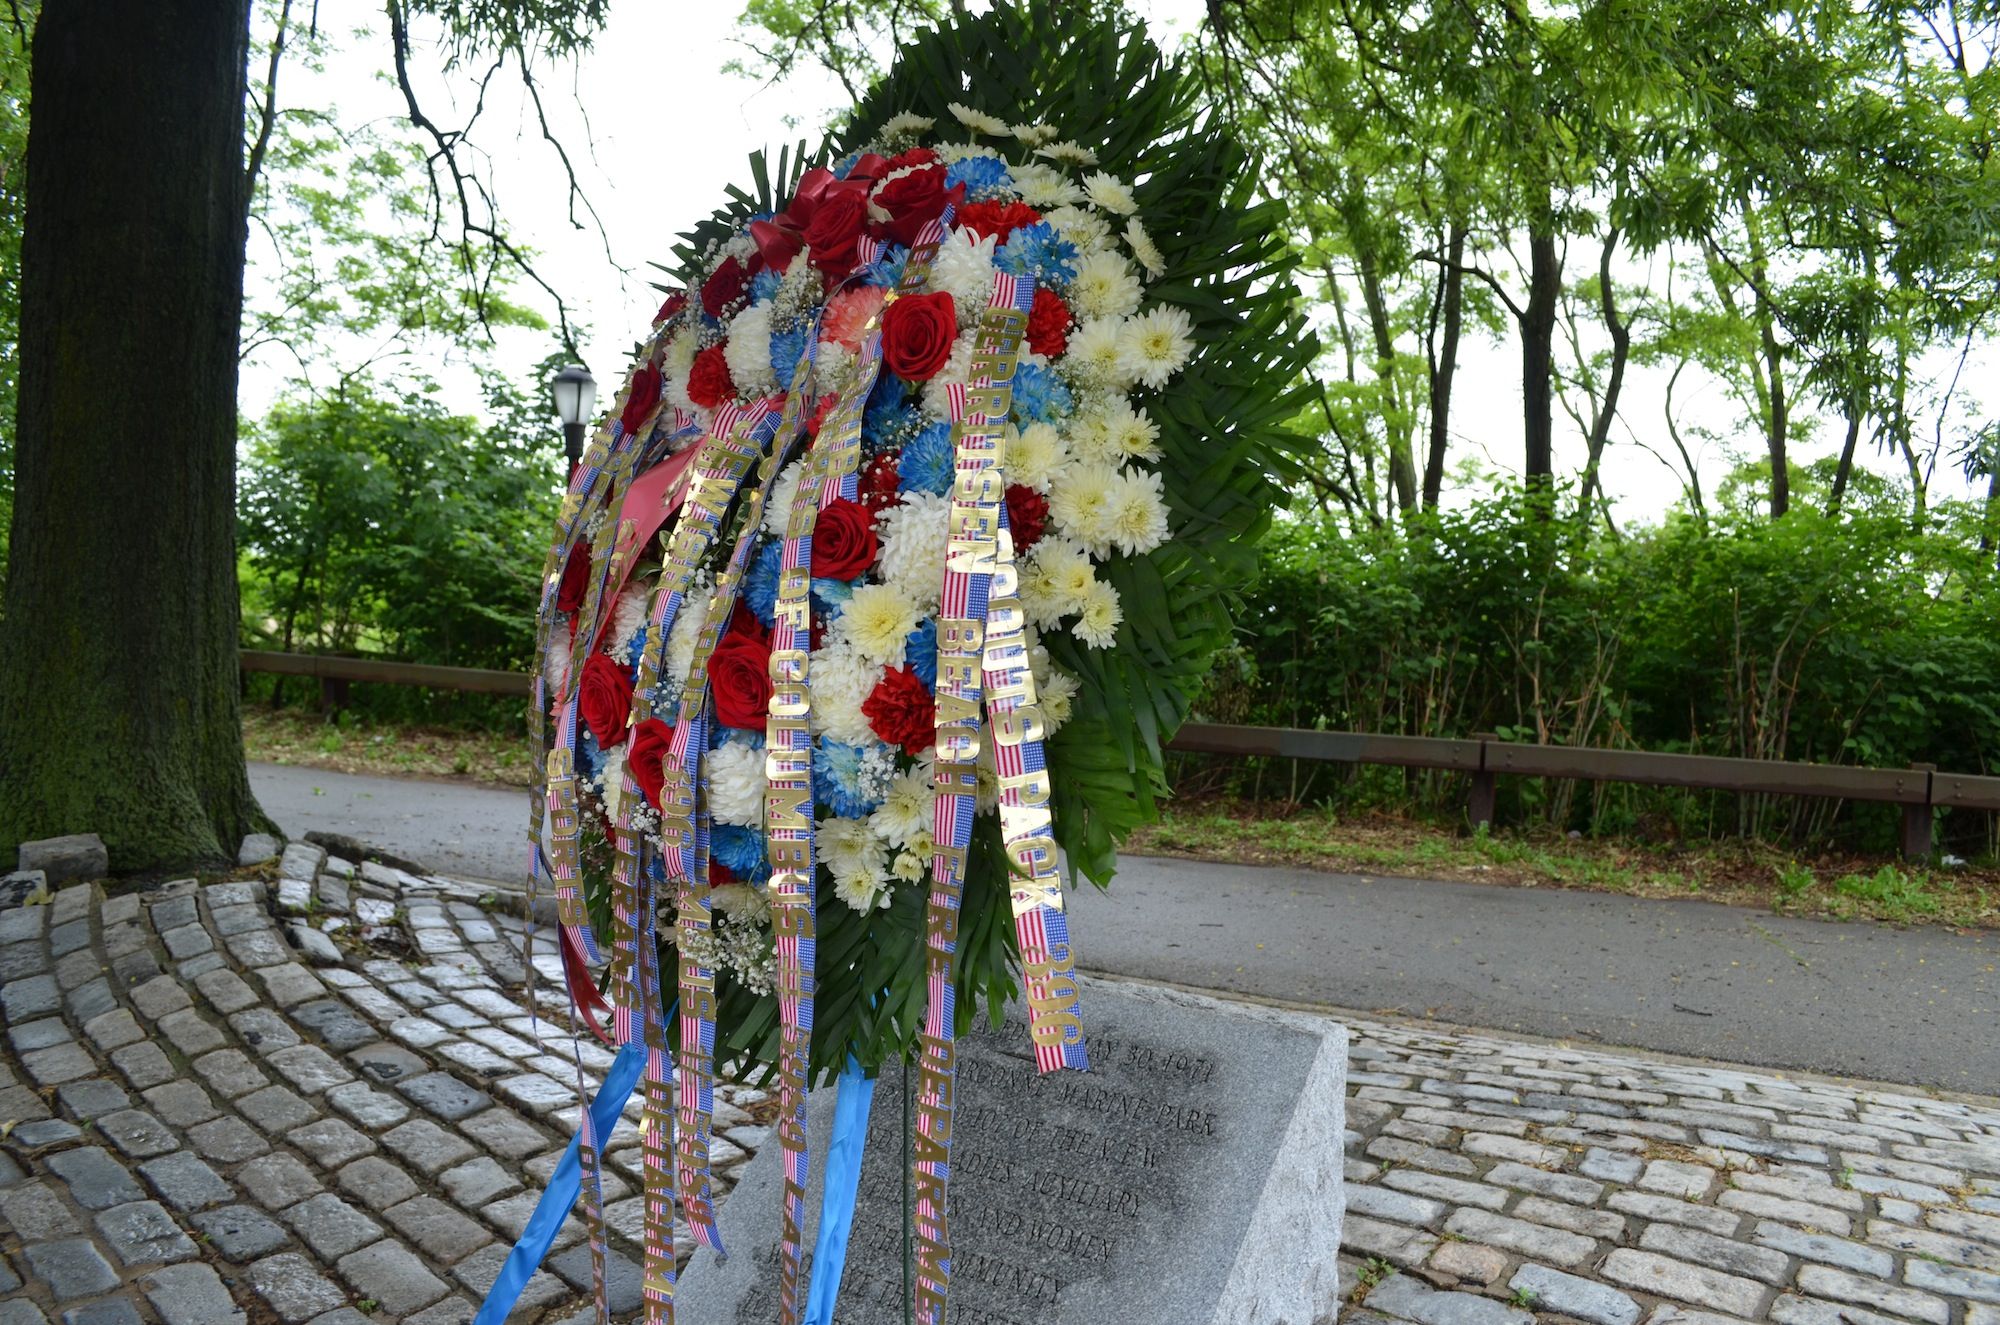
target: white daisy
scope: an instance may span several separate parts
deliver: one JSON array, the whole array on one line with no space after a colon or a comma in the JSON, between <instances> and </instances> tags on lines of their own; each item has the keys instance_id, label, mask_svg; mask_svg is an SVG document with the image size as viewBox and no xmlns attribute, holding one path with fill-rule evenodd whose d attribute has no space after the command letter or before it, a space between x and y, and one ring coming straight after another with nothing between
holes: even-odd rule
<instances>
[{"instance_id":1,"label":"white daisy","mask_svg":"<svg viewBox=\"0 0 2000 1325\"><path fill-rule=\"evenodd\" d=\"M1115 641L1118 628L1124 619L1117 591L1107 582L1095 581L1086 595L1079 618L1072 628L1072 632L1078 640L1093 649L1103 649L1111 646Z\"/></svg>"},{"instance_id":2,"label":"white daisy","mask_svg":"<svg viewBox=\"0 0 2000 1325\"><path fill-rule=\"evenodd\" d=\"M1064 165L1081 167L1096 165L1097 159L1095 152L1072 139L1046 145L1036 149L1036 154Z\"/></svg>"},{"instance_id":3,"label":"white daisy","mask_svg":"<svg viewBox=\"0 0 2000 1325\"><path fill-rule=\"evenodd\" d=\"M1124 237L1136 260L1149 277L1157 278L1166 272L1166 264L1164 256L1150 236L1137 216L1133 216L1129 220L1124 232Z\"/></svg>"},{"instance_id":4,"label":"white daisy","mask_svg":"<svg viewBox=\"0 0 2000 1325\"><path fill-rule=\"evenodd\" d=\"M1040 707L1051 735L1061 728L1072 716L1074 700L1080 689L1078 678L1053 667L1048 677L1039 688Z\"/></svg>"},{"instance_id":5,"label":"white daisy","mask_svg":"<svg viewBox=\"0 0 2000 1325\"><path fill-rule=\"evenodd\" d=\"M989 146L970 143L939 144L935 149L940 159L947 164L973 157L999 158L1000 154L997 150Z\"/></svg>"},{"instance_id":6,"label":"white daisy","mask_svg":"<svg viewBox=\"0 0 2000 1325\"><path fill-rule=\"evenodd\" d=\"M1185 365L1194 347L1191 320L1185 310L1169 305L1162 305L1126 322L1121 334L1121 350L1132 379L1155 389L1163 387L1171 376Z\"/></svg>"},{"instance_id":7,"label":"white daisy","mask_svg":"<svg viewBox=\"0 0 2000 1325\"><path fill-rule=\"evenodd\" d=\"M1155 460L1162 454L1157 444L1160 433L1159 425L1153 421L1144 409L1134 407L1122 396L1111 396L1106 403L1103 416L1109 445L1117 458Z\"/></svg>"},{"instance_id":8,"label":"white daisy","mask_svg":"<svg viewBox=\"0 0 2000 1325\"><path fill-rule=\"evenodd\" d=\"M1010 132L1017 138L1031 147L1038 146L1053 140L1058 132L1054 127L1042 122L1010 126Z\"/></svg>"},{"instance_id":9,"label":"white daisy","mask_svg":"<svg viewBox=\"0 0 2000 1325\"><path fill-rule=\"evenodd\" d=\"M1134 213L1138 205L1131 187L1107 172L1100 171L1087 176L1082 183L1086 193L1092 203L1102 209L1122 216Z\"/></svg>"},{"instance_id":10,"label":"white daisy","mask_svg":"<svg viewBox=\"0 0 2000 1325\"><path fill-rule=\"evenodd\" d=\"M913 137L934 127L935 119L906 111L894 116L884 123L879 134L886 144Z\"/></svg>"},{"instance_id":11,"label":"white daisy","mask_svg":"<svg viewBox=\"0 0 2000 1325\"><path fill-rule=\"evenodd\" d=\"M1046 213L1047 209L1068 206L1081 202L1085 195L1080 187L1053 168L1038 162L1009 166L1009 173L1016 190L1027 204Z\"/></svg>"},{"instance_id":12,"label":"white daisy","mask_svg":"<svg viewBox=\"0 0 2000 1325\"><path fill-rule=\"evenodd\" d=\"M1127 470L1119 475L1110 497L1107 519L1110 540L1126 555L1139 555L1152 551L1166 541L1170 533L1168 512L1162 496L1160 475L1144 470Z\"/></svg>"},{"instance_id":13,"label":"white daisy","mask_svg":"<svg viewBox=\"0 0 2000 1325\"><path fill-rule=\"evenodd\" d=\"M947 105L949 112L964 125L975 132L991 135L1005 135L1010 132L1009 127L1002 119L954 102Z\"/></svg>"}]
</instances>

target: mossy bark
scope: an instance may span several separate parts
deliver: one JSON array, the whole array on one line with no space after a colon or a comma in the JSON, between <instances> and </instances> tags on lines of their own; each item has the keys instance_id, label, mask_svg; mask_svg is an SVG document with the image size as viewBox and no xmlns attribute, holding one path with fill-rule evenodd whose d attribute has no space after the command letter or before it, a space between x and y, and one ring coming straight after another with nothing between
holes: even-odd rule
<instances>
[{"instance_id":1,"label":"mossy bark","mask_svg":"<svg viewBox=\"0 0 2000 1325\"><path fill-rule=\"evenodd\" d=\"M245 248L244 112L249 0L70 0L45 6L34 33L22 288L16 486L0 654L0 863L19 841L68 832L100 832L120 871L188 865L230 857L241 833L267 824L249 789L240 736L234 526L237 362Z\"/></svg>"}]
</instances>

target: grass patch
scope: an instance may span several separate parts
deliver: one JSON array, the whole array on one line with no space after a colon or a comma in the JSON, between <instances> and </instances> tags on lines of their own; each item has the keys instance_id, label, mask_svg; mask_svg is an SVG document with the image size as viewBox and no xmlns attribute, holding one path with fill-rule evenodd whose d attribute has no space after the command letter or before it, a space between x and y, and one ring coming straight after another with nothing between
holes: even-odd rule
<instances>
[{"instance_id":1,"label":"grass patch","mask_svg":"<svg viewBox=\"0 0 2000 1325\"><path fill-rule=\"evenodd\" d=\"M349 773L446 778L507 787L524 787L530 784L530 758L525 738L517 735L447 728L376 725L348 714L332 724L316 713L246 704L243 719L246 754L251 760Z\"/></svg>"},{"instance_id":2,"label":"grass patch","mask_svg":"<svg viewBox=\"0 0 2000 1325\"><path fill-rule=\"evenodd\" d=\"M1654 898L1690 898L1759 907L1786 914L1969 926L2000 926L2000 868L1987 861L1948 870L1903 866L1871 858L1831 854L1801 859L1767 844L1737 841L1656 845L1624 839L1582 839L1505 830L1465 835L1440 826L1378 814L1341 815L1329 810L1223 801L1167 802L1162 821L1135 832L1127 851L1258 865L1290 865L1331 871L1602 891Z\"/></svg>"}]
</instances>

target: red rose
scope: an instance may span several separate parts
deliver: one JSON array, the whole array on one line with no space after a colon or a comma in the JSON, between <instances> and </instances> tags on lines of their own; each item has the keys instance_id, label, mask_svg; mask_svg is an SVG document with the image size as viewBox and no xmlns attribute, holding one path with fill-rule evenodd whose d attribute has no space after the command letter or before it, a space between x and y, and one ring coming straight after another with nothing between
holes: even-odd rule
<instances>
[{"instance_id":1,"label":"red rose","mask_svg":"<svg viewBox=\"0 0 2000 1325\"><path fill-rule=\"evenodd\" d=\"M663 761L668 754L675 729L659 718L648 718L637 724L631 731L627 757L627 767L647 802L656 809L660 808L660 795L664 780Z\"/></svg>"},{"instance_id":2,"label":"red rose","mask_svg":"<svg viewBox=\"0 0 2000 1325\"><path fill-rule=\"evenodd\" d=\"M769 673L770 651L768 643L744 633L732 632L725 635L711 655L709 666L710 682L718 723L727 727L758 731L765 729L771 693Z\"/></svg>"},{"instance_id":3,"label":"red rose","mask_svg":"<svg viewBox=\"0 0 2000 1325\"><path fill-rule=\"evenodd\" d=\"M906 754L916 756L934 744L936 736L935 701L930 691L910 667L900 667L886 672L862 705L862 710L876 736L887 744L901 746Z\"/></svg>"},{"instance_id":4,"label":"red rose","mask_svg":"<svg viewBox=\"0 0 2000 1325\"><path fill-rule=\"evenodd\" d=\"M1074 321L1070 309L1058 295L1046 287L1038 287L1035 292L1025 338L1032 352L1051 358L1061 356L1067 349L1067 333Z\"/></svg>"},{"instance_id":5,"label":"red rose","mask_svg":"<svg viewBox=\"0 0 2000 1325\"><path fill-rule=\"evenodd\" d=\"M1035 490L1024 485L1014 484L1006 488L1004 498L1013 545L1017 553L1026 553L1045 533L1048 521L1049 507L1047 500Z\"/></svg>"},{"instance_id":6,"label":"red rose","mask_svg":"<svg viewBox=\"0 0 2000 1325\"><path fill-rule=\"evenodd\" d=\"M892 168L890 161L875 153L863 153L856 160L845 177L846 180L874 181L887 174Z\"/></svg>"},{"instance_id":7,"label":"red rose","mask_svg":"<svg viewBox=\"0 0 2000 1325\"><path fill-rule=\"evenodd\" d=\"M990 199L967 204L955 213L955 224L971 230L981 238L996 236L1003 245L1014 229L1039 222L1042 218L1039 212L1019 201L1002 202Z\"/></svg>"},{"instance_id":8,"label":"red rose","mask_svg":"<svg viewBox=\"0 0 2000 1325\"><path fill-rule=\"evenodd\" d=\"M880 173L886 174L909 167L933 164L941 159L935 151L926 147L918 146L907 150L889 159Z\"/></svg>"},{"instance_id":9,"label":"red rose","mask_svg":"<svg viewBox=\"0 0 2000 1325\"><path fill-rule=\"evenodd\" d=\"M686 304L687 298L685 291L676 291L669 294L660 307L653 320L654 325L659 325L679 313Z\"/></svg>"},{"instance_id":10,"label":"red rose","mask_svg":"<svg viewBox=\"0 0 2000 1325\"><path fill-rule=\"evenodd\" d=\"M741 297L748 285L751 274L736 257L732 256L724 261L702 286L700 296L703 307L711 317L720 317L725 308Z\"/></svg>"},{"instance_id":11,"label":"red rose","mask_svg":"<svg viewBox=\"0 0 2000 1325\"><path fill-rule=\"evenodd\" d=\"M821 271L843 275L856 264L856 246L867 219L867 184L857 181L853 185L833 185L820 200L803 235L811 252L810 263Z\"/></svg>"},{"instance_id":12,"label":"red rose","mask_svg":"<svg viewBox=\"0 0 2000 1325\"><path fill-rule=\"evenodd\" d=\"M899 463L900 449L884 452L876 457L860 477L858 491L860 503L873 514L901 504Z\"/></svg>"},{"instance_id":13,"label":"red rose","mask_svg":"<svg viewBox=\"0 0 2000 1325\"><path fill-rule=\"evenodd\" d=\"M883 362L895 376L913 382L927 381L948 362L957 333L955 305L951 295L941 291L899 297L887 306L882 323Z\"/></svg>"},{"instance_id":14,"label":"red rose","mask_svg":"<svg viewBox=\"0 0 2000 1325\"><path fill-rule=\"evenodd\" d=\"M763 625L746 601L739 598L732 610L731 617L724 634L743 634L768 646L772 632L770 628Z\"/></svg>"},{"instance_id":15,"label":"red rose","mask_svg":"<svg viewBox=\"0 0 2000 1325\"><path fill-rule=\"evenodd\" d=\"M690 372L688 391L690 399L700 408L714 408L734 398L736 390L727 365L724 345L717 344L700 351L696 356Z\"/></svg>"},{"instance_id":16,"label":"red rose","mask_svg":"<svg viewBox=\"0 0 2000 1325\"><path fill-rule=\"evenodd\" d=\"M632 702L633 684L627 669L603 653L592 653L583 667L578 690L578 704L581 717L601 749L611 749L624 742L627 736L626 724Z\"/></svg>"},{"instance_id":17,"label":"red rose","mask_svg":"<svg viewBox=\"0 0 2000 1325\"><path fill-rule=\"evenodd\" d=\"M824 505L818 514L813 533L811 569L813 577L852 581L873 566L879 554L879 545L872 512L856 502L839 499Z\"/></svg>"},{"instance_id":18,"label":"red rose","mask_svg":"<svg viewBox=\"0 0 2000 1325\"><path fill-rule=\"evenodd\" d=\"M912 245L924 226L941 215L947 205L957 205L963 198L964 188L962 184L945 189L946 168L939 164L930 164L876 186L872 201L891 217L883 231L894 243Z\"/></svg>"},{"instance_id":19,"label":"red rose","mask_svg":"<svg viewBox=\"0 0 2000 1325\"><path fill-rule=\"evenodd\" d=\"M591 568L591 555L587 544L579 539L568 556L559 585L556 600L556 609L562 613L575 613L580 609L586 597Z\"/></svg>"},{"instance_id":20,"label":"red rose","mask_svg":"<svg viewBox=\"0 0 2000 1325\"><path fill-rule=\"evenodd\" d=\"M629 437L635 435L657 406L661 392L661 374L657 367L649 363L634 373L621 418L623 433Z\"/></svg>"}]
</instances>

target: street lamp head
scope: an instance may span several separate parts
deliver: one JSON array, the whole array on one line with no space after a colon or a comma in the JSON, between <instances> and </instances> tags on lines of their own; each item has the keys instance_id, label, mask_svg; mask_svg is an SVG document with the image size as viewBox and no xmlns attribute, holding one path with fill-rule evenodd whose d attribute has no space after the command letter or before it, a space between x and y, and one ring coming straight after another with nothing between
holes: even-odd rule
<instances>
[{"instance_id":1,"label":"street lamp head","mask_svg":"<svg viewBox=\"0 0 2000 1325\"><path fill-rule=\"evenodd\" d=\"M589 371L581 365L572 364L563 368L553 379L551 385L555 410L560 422L566 426L580 426L590 421L595 402L596 383Z\"/></svg>"}]
</instances>

